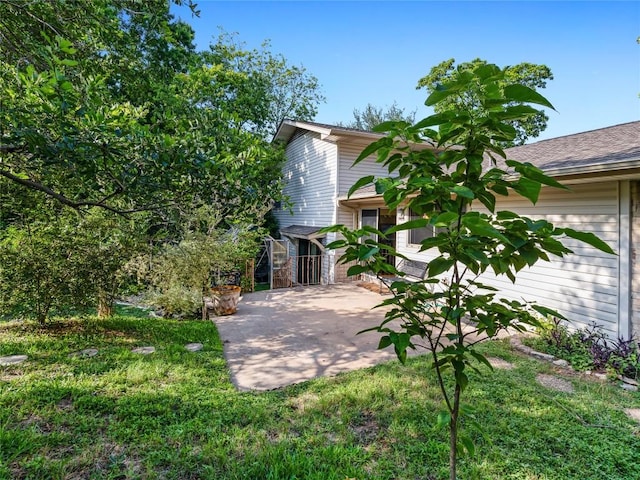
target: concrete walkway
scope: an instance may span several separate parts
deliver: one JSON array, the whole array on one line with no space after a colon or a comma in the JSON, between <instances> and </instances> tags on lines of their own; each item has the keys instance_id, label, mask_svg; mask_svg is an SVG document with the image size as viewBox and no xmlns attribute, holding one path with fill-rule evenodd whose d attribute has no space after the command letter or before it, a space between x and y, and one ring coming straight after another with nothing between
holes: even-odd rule
<instances>
[{"instance_id":1,"label":"concrete walkway","mask_svg":"<svg viewBox=\"0 0 640 480\"><path fill-rule=\"evenodd\" d=\"M371 366L381 362L397 359L392 346L382 350L377 349L381 334L375 331L357 335L359 331L379 325L384 318L384 308L372 309L387 297L353 284L338 284L327 286L315 286L257 292L245 295L241 301L235 315L214 318L224 345L224 352L233 382L239 390L268 390L322 376L331 376L343 372ZM427 353L423 348L416 351L409 350L410 355Z\"/></svg>"},{"instance_id":2,"label":"concrete walkway","mask_svg":"<svg viewBox=\"0 0 640 480\"><path fill-rule=\"evenodd\" d=\"M224 352L233 382L241 390L267 390L322 376L330 376L342 372L370 366L380 362L396 358L392 347L382 350L377 350L380 334L376 332L355 335L361 330L378 325L384 319L384 309L371 309L386 298L354 284L341 284L328 286L315 286L257 292L244 295L235 315L214 318L224 345Z\"/></svg>"}]
</instances>

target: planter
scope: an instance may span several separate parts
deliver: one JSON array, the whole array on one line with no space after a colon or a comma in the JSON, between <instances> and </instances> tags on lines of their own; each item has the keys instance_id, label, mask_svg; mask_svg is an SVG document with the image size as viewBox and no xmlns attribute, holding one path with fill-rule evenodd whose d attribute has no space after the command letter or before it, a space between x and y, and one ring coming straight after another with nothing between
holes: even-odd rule
<instances>
[{"instance_id":1,"label":"planter","mask_svg":"<svg viewBox=\"0 0 640 480\"><path fill-rule=\"evenodd\" d=\"M241 287L232 285L222 285L211 288L211 294L214 313L219 316L230 315L236 313L241 291Z\"/></svg>"}]
</instances>

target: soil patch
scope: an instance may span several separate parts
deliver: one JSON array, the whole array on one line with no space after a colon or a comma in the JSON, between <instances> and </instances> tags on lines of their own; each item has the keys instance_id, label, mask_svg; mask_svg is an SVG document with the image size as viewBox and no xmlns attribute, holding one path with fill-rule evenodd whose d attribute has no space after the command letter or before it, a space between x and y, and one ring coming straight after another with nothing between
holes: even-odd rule
<instances>
[{"instance_id":1,"label":"soil patch","mask_svg":"<svg viewBox=\"0 0 640 480\"><path fill-rule=\"evenodd\" d=\"M552 375L540 374L535 377L538 383L547 388L566 393L573 393L574 389L573 385L568 381L558 377Z\"/></svg>"},{"instance_id":2,"label":"soil patch","mask_svg":"<svg viewBox=\"0 0 640 480\"><path fill-rule=\"evenodd\" d=\"M514 364L511 363L503 359L495 357L488 357L487 359L488 361L494 369L498 369L511 370L515 367Z\"/></svg>"}]
</instances>

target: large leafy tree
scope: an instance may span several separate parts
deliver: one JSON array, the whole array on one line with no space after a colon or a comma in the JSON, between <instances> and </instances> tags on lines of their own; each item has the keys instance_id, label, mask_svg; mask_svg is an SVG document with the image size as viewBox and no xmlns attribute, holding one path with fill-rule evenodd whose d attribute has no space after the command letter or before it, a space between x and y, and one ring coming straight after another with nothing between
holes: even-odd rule
<instances>
[{"instance_id":1,"label":"large leafy tree","mask_svg":"<svg viewBox=\"0 0 640 480\"><path fill-rule=\"evenodd\" d=\"M456 65L453 58L442 62L431 69L429 73L418 81L417 88L424 88L430 94L446 88L450 84L454 84L459 80L467 80L472 78L472 73L476 68L488 64L485 60L477 59ZM545 88L547 81L554 79L551 70L545 65L541 65L524 62L513 66L506 67L503 80L494 84L491 88L503 89L506 85L519 84L535 90ZM486 91L486 86L481 83L477 83L446 97L443 101L437 103L433 106L437 113L456 108L471 112L475 115L484 115L493 105L483 105L482 100L486 94L494 94ZM539 109L536 113L523 118L508 120L509 124L515 127L517 133L513 139L500 141L501 146L505 147L524 144L528 138L535 138L546 129L548 118L543 109ZM519 101L513 101L513 105L519 105Z\"/></svg>"},{"instance_id":2,"label":"large leafy tree","mask_svg":"<svg viewBox=\"0 0 640 480\"><path fill-rule=\"evenodd\" d=\"M246 51L228 38L219 40L207 53L194 52L192 27L171 17L166 0L140 3L132 0L58 2L3 2L0 6L0 74L2 81L0 112L0 176L26 188L37 190L73 208L97 206L121 212L160 208L193 202L206 203L218 202L221 207L251 212L257 200L264 204L278 194L279 163L283 153L266 140L284 115L312 118L321 99L316 79L300 67L291 67L282 56L272 54L266 47L258 51Z\"/></svg>"},{"instance_id":3,"label":"large leafy tree","mask_svg":"<svg viewBox=\"0 0 640 480\"><path fill-rule=\"evenodd\" d=\"M41 226L38 246L47 242L60 251L61 244L53 242L56 225L37 212L51 210L50 201L96 219L95 208L134 218L146 226L147 234L157 241L179 242L184 219L200 205L212 206L222 227L240 223L258 224L273 199L280 197L280 165L285 155L280 147L270 144L266 135L276 122L271 109L313 116L319 98L317 80L300 68L290 68L284 58L270 53L266 47L258 52L244 52L239 46L218 42L209 53L196 52L193 44L194 32L188 24L172 18L167 0L79 0L72 2L56 0L47 2L0 1L0 192L11 193L0 206L0 220L5 250L17 244L14 239L33 239L26 230L31 213ZM98 234L84 238L69 236L65 245L77 244L78 249L95 240L96 248L106 243L117 244L118 224L106 222L83 222L84 227L100 230L100 225L113 225L114 240ZM68 225L78 225L74 214L60 217ZM112 298L111 289L101 288L103 298Z\"/></svg>"},{"instance_id":4,"label":"large leafy tree","mask_svg":"<svg viewBox=\"0 0 640 480\"><path fill-rule=\"evenodd\" d=\"M366 131L371 131L378 125L387 121L405 121L409 123L413 123L415 119L415 112L405 113L405 109L401 107L394 101L392 105L386 108L375 106L369 102L363 110L353 109L353 120L349 122L339 122L338 125L349 128L353 128Z\"/></svg>"},{"instance_id":5,"label":"large leafy tree","mask_svg":"<svg viewBox=\"0 0 640 480\"><path fill-rule=\"evenodd\" d=\"M208 51L203 52L202 57L207 65L220 65L229 71L245 76L250 80L242 88L237 90L235 100L244 127L270 139L284 118L292 118L298 120L313 120L317 113L318 104L325 101L317 78L309 73L304 66L290 65L282 54L275 54L271 51L269 41L265 41L260 48L248 49L244 43L239 40L237 35L222 31L215 42L210 45Z\"/></svg>"},{"instance_id":6,"label":"large leafy tree","mask_svg":"<svg viewBox=\"0 0 640 480\"><path fill-rule=\"evenodd\" d=\"M450 432L450 479L455 480L457 455L460 449L474 450L471 435L459 435L458 426L463 413L462 396L470 381L468 371L490 363L476 349L477 339L492 338L505 329L521 330L537 323L537 315L562 315L543 306L502 298L496 289L482 282L482 275L489 271L515 281L520 271L552 257L572 253L561 241L566 237L578 239L606 252L613 253L610 247L592 234L556 226L545 220L534 220L510 211L497 209L496 196L517 195L535 204L543 185L555 188L565 188L531 164L510 160L498 143L513 141L518 132L511 121L523 121L538 113L529 103L554 108L547 100L528 86L509 82L509 71L480 61L474 68L465 71L430 94L425 103L441 111L412 125L406 122L386 122L377 127L385 136L363 150L356 163L372 155L389 170L389 178L363 177L351 188L349 195L364 185L374 183L390 211L404 205L423 217L399 224L384 232L368 227L353 231L340 225L329 229L342 233L343 238L331 244L330 248L344 248L343 262L356 262L348 274L367 272L401 278L391 284L393 296L381 304L388 307L384 322L372 329L382 333L380 348L393 345L400 360L406 361L407 350L423 346L430 352L445 406L437 421ZM437 235L421 241L421 251L426 251L430 257L425 279L411 284L401 280L407 274L387 259L400 256L385 240L386 236L398 231L427 227L437 228ZM457 103L451 99L465 98L474 97L474 102ZM434 148L414 148L421 143L429 144Z\"/></svg>"}]
</instances>

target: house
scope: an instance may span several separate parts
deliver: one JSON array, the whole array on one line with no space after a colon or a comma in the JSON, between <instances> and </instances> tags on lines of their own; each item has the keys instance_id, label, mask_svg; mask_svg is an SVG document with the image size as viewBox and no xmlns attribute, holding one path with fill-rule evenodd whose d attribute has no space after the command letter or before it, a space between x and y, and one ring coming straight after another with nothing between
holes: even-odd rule
<instances>
[{"instance_id":1,"label":"house","mask_svg":"<svg viewBox=\"0 0 640 480\"><path fill-rule=\"evenodd\" d=\"M526 200L510 197L498 200L497 209L514 211L532 218L543 218L557 225L595 233L609 244L619 255L612 256L570 239L565 242L575 253L564 258L540 263L521 272L515 285L506 278L486 274L482 280L499 288L505 297L535 301L559 311L577 325L599 324L610 337L628 337L633 333L640 338L640 245L640 121L537 142L507 150L509 158L534 164L569 187L567 191L544 187L535 206ZM335 265L335 252L324 252L324 246L334 238L317 232L324 226L340 223L353 227L369 224L382 229L409 220L411 213L407 208L387 211L381 198L371 189L361 189L349 198L345 195L354 182L365 175L388 176L386 170L372 159L366 159L354 168L350 167L364 147L378 138L378 134L310 122L286 121L281 125L274 139L286 142L285 191L293 203L293 215L284 209L276 212L283 236L290 239L290 253L298 256L312 251L323 255L321 282L327 284L346 280L346 268ZM411 230L399 232L390 240L399 252L414 260L429 261L431 253L419 251L418 241L430 232Z\"/></svg>"}]
</instances>

